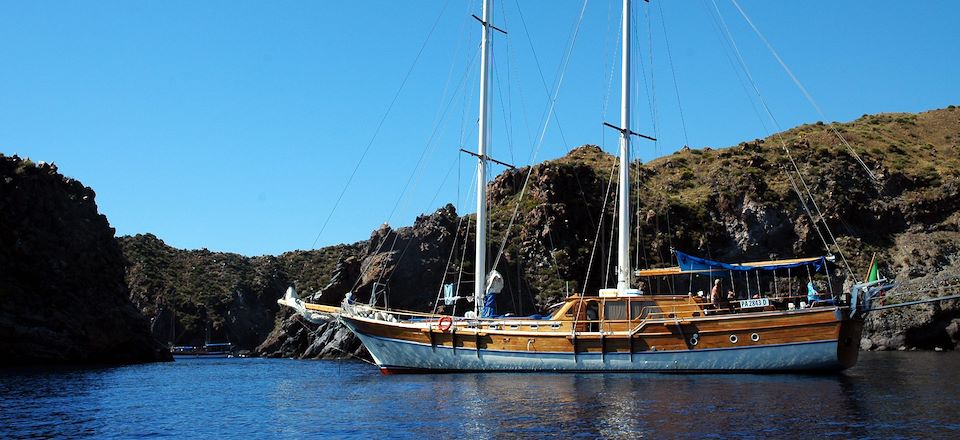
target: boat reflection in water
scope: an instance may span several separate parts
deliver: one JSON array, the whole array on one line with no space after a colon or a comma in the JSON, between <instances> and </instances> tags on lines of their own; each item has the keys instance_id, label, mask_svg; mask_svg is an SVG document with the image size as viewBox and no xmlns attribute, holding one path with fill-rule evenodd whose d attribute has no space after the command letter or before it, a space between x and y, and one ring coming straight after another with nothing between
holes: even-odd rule
<instances>
[{"instance_id":1,"label":"boat reflection in water","mask_svg":"<svg viewBox=\"0 0 960 440\"><path fill-rule=\"evenodd\" d=\"M871 411L857 400L857 394L864 392L862 379L845 375L725 375L596 374L490 375L470 374L447 376L421 376L399 379L407 383L425 381L424 387L438 387L440 381L450 381L449 387L469 392L458 396L456 402L464 402L448 417L474 421L464 434L508 436L542 430L543 434L572 433L589 437L619 437L642 438L646 434L669 438L716 436L732 437L764 435L775 437L794 436L793 427L800 425L822 435L830 431L830 425L845 437L862 437L877 433L863 426ZM543 417L531 416L528 411L535 407L551 407L549 423Z\"/></svg>"}]
</instances>

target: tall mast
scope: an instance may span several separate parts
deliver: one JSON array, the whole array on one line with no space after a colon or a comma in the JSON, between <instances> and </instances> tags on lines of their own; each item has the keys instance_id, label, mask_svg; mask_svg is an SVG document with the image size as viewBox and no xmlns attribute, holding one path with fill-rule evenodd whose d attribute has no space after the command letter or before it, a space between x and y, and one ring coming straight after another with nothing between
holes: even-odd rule
<instances>
[{"instance_id":1,"label":"tall mast","mask_svg":"<svg viewBox=\"0 0 960 440\"><path fill-rule=\"evenodd\" d=\"M475 268L475 289L474 293L475 305L475 311L478 315L484 301L486 278L486 248L487 212L485 188L486 184L486 163L488 140L488 110L490 49L490 27L492 12L491 0L484 0L482 8L482 24L481 53L479 111L478 157L477 172L477 210Z\"/></svg>"},{"instance_id":2,"label":"tall mast","mask_svg":"<svg viewBox=\"0 0 960 440\"><path fill-rule=\"evenodd\" d=\"M620 293L630 289L630 255L629 251L630 237L630 214L629 173L630 119L629 106L630 90L630 0L623 0L622 13L622 66L621 89L621 107L619 167L619 204L618 245L617 288Z\"/></svg>"}]
</instances>

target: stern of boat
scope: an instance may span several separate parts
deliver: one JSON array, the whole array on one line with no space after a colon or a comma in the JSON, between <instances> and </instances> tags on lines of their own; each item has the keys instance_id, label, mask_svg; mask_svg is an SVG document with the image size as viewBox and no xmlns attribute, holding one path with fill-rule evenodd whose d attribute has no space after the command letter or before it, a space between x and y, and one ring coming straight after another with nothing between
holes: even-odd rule
<instances>
[{"instance_id":1,"label":"stern of boat","mask_svg":"<svg viewBox=\"0 0 960 440\"><path fill-rule=\"evenodd\" d=\"M862 334L863 324L863 319L847 318L841 321L837 345L837 359L842 369L847 369L852 367L857 363L860 350L860 342Z\"/></svg>"}]
</instances>

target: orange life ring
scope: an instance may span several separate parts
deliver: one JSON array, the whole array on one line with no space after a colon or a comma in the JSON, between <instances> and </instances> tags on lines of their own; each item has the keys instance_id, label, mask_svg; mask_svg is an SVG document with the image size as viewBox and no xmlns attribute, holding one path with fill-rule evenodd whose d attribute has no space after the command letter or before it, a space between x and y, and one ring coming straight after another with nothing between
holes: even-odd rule
<instances>
[{"instance_id":1,"label":"orange life ring","mask_svg":"<svg viewBox=\"0 0 960 440\"><path fill-rule=\"evenodd\" d=\"M453 323L453 319L449 316L445 316L439 319L438 327L443 333L451 328Z\"/></svg>"}]
</instances>

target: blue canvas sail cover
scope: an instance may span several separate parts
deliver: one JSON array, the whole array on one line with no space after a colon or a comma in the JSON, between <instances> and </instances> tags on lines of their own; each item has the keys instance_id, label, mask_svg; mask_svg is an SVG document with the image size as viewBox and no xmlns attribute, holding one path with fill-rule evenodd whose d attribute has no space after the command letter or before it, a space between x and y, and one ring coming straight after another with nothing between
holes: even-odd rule
<instances>
[{"instance_id":1,"label":"blue canvas sail cover","mask_svg":"<svg viewBox=\"0 0 960 440\"><path fill-rule=\"evenodd\" d=\"M760 270L772 270L812 266L815 272L820 270L826 261L826 257L822 257L764 262L744 264L733 264L710 260L703 258L694 256L678 251L674 250L679 266L682 271L718 270L741 271Z\"/></svg>"}]
</instances>

